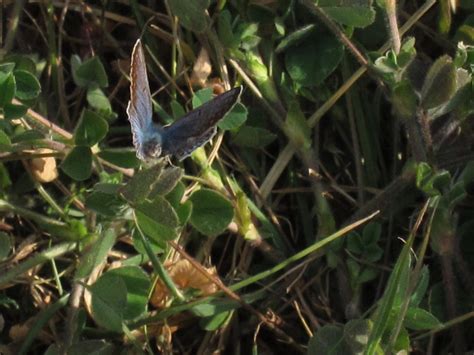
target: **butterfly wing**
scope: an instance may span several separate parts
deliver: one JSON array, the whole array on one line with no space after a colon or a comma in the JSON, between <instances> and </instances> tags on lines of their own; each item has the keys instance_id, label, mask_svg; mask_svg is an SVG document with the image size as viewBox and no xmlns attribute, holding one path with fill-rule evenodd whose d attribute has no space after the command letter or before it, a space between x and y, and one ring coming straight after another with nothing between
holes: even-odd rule
<instances>
[{"instance_id":1,"label":"butterfly wing","mask_svg":"<svg viewBox=\"0 0 474 355\"><path fill-rule=\"evenodd\" d=\"M203 145L213 137L217 131L216 126L219 120L223 118L227 112L229 112L238 100L242 91L242 87L237 87L218 96L210 101L205 103L187 114L176 122L169 126L164 127L162 147L163 151L163 155L173 155L180 160L182 160L191 154L194 150Z\"/></svg>"},{"instance_id":2,"label":"butterfly wing","mask_svg":"<svg viewBox=\"0 0 474 355\"><path fill-rule=\"evenodd\" d=\"M147 75L145 58L140 38L138 39L132 51L132 56L130 74L130 100L127 107L127 113L131 126L133 141L138 157L143 160L145 159L143 150L143 146L146 135L152 128L152 106L151 97Z\"/></svg>"}]
</instances>

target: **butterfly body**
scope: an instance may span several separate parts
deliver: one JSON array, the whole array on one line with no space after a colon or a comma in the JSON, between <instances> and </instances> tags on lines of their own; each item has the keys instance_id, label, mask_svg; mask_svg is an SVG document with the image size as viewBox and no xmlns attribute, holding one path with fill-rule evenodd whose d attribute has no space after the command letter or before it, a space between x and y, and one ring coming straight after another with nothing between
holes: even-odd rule
<instances>
[{"instance_id":1,"label":"butterfly body","mask_svg":"<svg viewBox=\"0 0 474 355\"><path fill-rule=\"evenodd\" d=\"M137 156L142 160L147 161L157 159L162 155L162 136L161 129L154 125L149 128L147 132L144 133L143 143L141 145L141 149L137 151Z\"/></svg>"},{"instance_id":2,"label":"butterfly body","mask_svg":"<svg viewBox=\"0 0 474 355\"><path fill-rule=\"evenodd\" d=\"M127 109L127 113L131 126L137 157L144 161L154 160L171 155L182 160L191 154L194 150L208 142L217 132L216 124L229 112L238 100L243 88L238 87L224 93L198 107L171 125L163 127L152 122L152 108L151 97L146 70L146 64L140 39L135 44L132 54L132 60L130 76L131 81L130 92L130 99Z\"/></svg>"}]
</instances>

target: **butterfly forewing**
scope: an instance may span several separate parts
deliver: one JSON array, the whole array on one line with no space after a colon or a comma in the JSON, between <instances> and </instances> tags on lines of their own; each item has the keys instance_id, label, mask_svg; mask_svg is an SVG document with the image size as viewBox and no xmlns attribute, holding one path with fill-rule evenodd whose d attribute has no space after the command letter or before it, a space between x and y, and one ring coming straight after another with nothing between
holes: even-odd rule
<instances>
[{"instance_id":1,"label":"butterfly forewing","mask_svg":"<svg viewBox=\"0 0 474 355\"><path fill-rule=\"evenodd\" d=\"M151 96L148 82L145 59L141 42L139 38L136 43L133 49L132 56L130 74L130 100L127 109L128 118L130 122L133 136L133 143L140 159L144 159L142 148L146 134L152 125L152 107Z\"/></svg>"},{"instance_id":2,"label":"butterfly forewing","mask_svg":"<svg viewBox=\"0 0 474 355\"><path fill-rule=\"evenodd\" d=\"M207 142L213 137L216 132L216 125L220 119L224 117L227 112L229 112L238 100L243 87L237 87L219 96L190 112L176 122L169 126L164 128L163 137L163 151L164 155L170 154L176 156L180 161L191 154L194 150Z\"/></svg>"}]
</instances>

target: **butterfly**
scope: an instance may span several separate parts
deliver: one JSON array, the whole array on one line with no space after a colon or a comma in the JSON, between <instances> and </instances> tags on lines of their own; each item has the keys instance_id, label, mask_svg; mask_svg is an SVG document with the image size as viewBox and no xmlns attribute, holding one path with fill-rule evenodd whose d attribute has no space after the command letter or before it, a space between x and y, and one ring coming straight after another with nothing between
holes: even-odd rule
<instances>
[{"instance_id":1,"label":"butterfly","mask_svg":"<svg viewBox=\"0 0 474 355\"><path fill-rule=\"evenodd\" d=\"M172 124L164 127L152 122L152 102L148 80L144 52L139 38L133 48L130 75L130 100L127 107L127 113L130 124L137 157L141 160L146 161L155 160L161 157L174 156L181 161L190 155L194 150L208 142L217 132L216 124L231 110L238 100L242 91L242 87L237 87L224 93L205 103Z\"/></svg>"}]
</instances>

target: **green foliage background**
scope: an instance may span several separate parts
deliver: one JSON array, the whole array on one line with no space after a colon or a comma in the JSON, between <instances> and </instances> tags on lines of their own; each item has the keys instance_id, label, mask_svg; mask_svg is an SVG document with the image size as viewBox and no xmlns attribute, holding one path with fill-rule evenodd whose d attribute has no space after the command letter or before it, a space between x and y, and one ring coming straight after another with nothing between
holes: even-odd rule
<instances>
[{"instance_id":1,"label":"green foliage background","mask_svg":"<svg viewBox=\"0 0 474 355\"><path fill-rule=\"evenodd\" d=\"M138 2L134 1L48 2L4 1L1 5L0 96L0 353L209 353L217 351L243 353L371 354L421 352L463 354L474 349L473 208L474 6L471 0L441 1L220 0ZM219 135L182 162L162 161L148 167L136 159L125 110L129 96L130 49L140 36L144 42L156 122L168 124L232 86L243 85L241 100L219 123ZM167 290L160 306L156 300L158 289Z\"/></svg>"}]
</instances>

